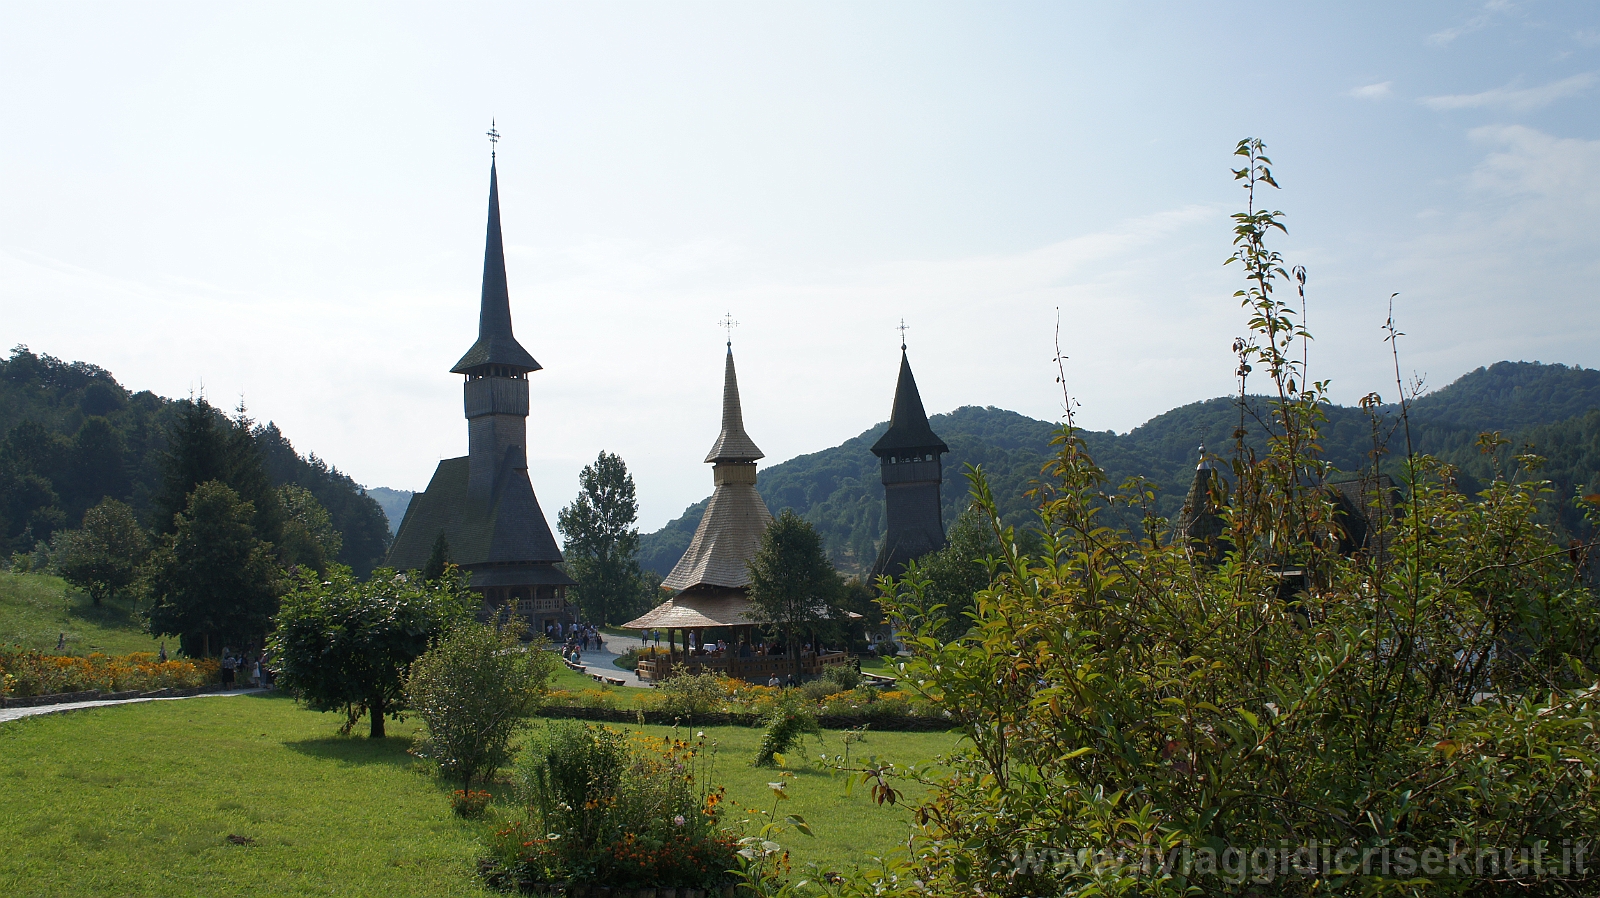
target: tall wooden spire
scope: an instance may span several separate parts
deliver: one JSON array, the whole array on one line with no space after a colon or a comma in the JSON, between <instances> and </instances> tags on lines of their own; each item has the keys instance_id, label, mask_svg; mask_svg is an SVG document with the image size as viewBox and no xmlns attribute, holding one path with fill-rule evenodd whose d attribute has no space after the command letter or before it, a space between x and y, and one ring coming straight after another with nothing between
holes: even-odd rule
<instances>
[{"instance_id":1,"label":"tall wooden spire","mask_svg":"<svg viewBox=\"0 0 1600 898\"><path fill-rule=\"evenodd\" d=\"M736 375L730 345L725 363L722 428L705 462L713 464L714 491L686 552L662 583L671 590L741 589L749 584L748 564L759 548L761 536L773 518L756 490L756 461L764 456L744 430Z\"/></svg>"},{"instance_id":2,"label":"tall wooden spire","mask_svg":"<svg viewBox=\"0 0 1600 898\"><path fill-rule=\"evenodd\" d=\"M541 369L541 365L521 346L513 335L500 214L496 165L492 160L486 242L482 282L478 339L452 369L452 373L471 374L486 366L500 366L524 373Z\"/></svg>"},{"instance_id":3,"label":"tall wooden spire","mask_svg":"<svg viewBox=\"0 0 1600 898\"><path fill-rule=\"evenodd\" d=\"M757 447L745 431L742 419L742 411L734 362L730 346L726 354L721 432L705 459L705 463L732 462L754 462L764 457L764 453Z\"/></svg>"}]
</instances>

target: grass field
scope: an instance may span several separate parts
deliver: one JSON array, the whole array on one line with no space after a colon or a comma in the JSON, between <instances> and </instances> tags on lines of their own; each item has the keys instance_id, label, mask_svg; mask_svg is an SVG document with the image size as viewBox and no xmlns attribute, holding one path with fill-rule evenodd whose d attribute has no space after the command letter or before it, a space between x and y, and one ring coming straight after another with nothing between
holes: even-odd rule
<instances>
[{"instance_id":1,"label":"grass field","mask_svg":"<svg viewBox=\"0 0 1600 898\"><path fill-rule=\"evenodd\" d=\"M28 648L54 652L61 633L66 636L66 654L82 655L98 652L114 655L157 650L160 643L142 630L129 601L109 601L98 608L93 606L87 594L68 585L60 578L46 575L0 572L0 644L18 644Z\"/></svg>"},{"instance_id":2,"label":"grass field","mask_svg":"<svg viewBox=\"0 0 1600 898\"><path fill-rule=\"evenodd\" d=\"M338 737L339 717L305 711L283 696L233 696L138 704L0 723L0 896L125 895L242 895L441 896L486 894L473 875L480 837L493 822L462 822L450 814L448 790L406 753L415 722L393 723L389 740ZM845 778L802 768L796 756L785 812L805 815L818 837L792 836L797 867L811 860L834 870L898 844L907 834L908 809L875 806L860 786L847 791ZM769 808L775 771L750 768L760 731L722 726L705 730L717 744L717 780L726 785L734 808ZM925 761L956 746L954 735L881 733L853 747L852 757L874 754L901 763ZM491 818L515 813L507 787L499 786ZM833 754L844 750L838 734L827 734L822 748ZM671 735L669 727L643 727L652 736ZM251 845L230 844L230 834L252 839Z\"/></svg>"}]
</instances>

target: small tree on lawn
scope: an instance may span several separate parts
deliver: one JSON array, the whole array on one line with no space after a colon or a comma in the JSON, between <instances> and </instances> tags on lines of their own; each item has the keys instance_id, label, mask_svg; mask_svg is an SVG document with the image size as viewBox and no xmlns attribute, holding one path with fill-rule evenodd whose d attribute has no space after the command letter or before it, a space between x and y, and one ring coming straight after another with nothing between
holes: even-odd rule
<instances>
[{"instance_id":1,"label":"small tree on lawn","mask_svg":"<svg viewBox=\"0 0 1600 898\"><path fill-rule=\"evenodd\" d=\"M537 640L525 650L520 649L517 629L469 622L458 625L412 665L406 687L407 702L426 724L426 738L416 753L437 763L443 776L460 782L463 791L469 790L473 781L490 776L510 759L509 743L545 692L556 665L555 653L544 651L543 640Z\"/></svg>"},{"instance_id":2,"label":"small tree on lawn","mask_svg":"<svg viewBox=\"0 0 1600 898\"><path fill-rule=\"evenodd\" d=\"M376 570L367 582L356 581L349 569L335 564L325 576L304 569L283 602L268 649L278 667L278 683L294 692L310 709L321 711L345 710L349 718L343 731L347 733L364 714L370 716L370 738L385 737L384 716L397 716L404 706L406 670L452 625L462 621L469 606L465 582L453 565L439 581L430 582L385 569Z\"/></svg>"},{"instance_id":3,"label":"small tree on lawn","mask_svg":"<svg viewBox=\"0 0 1600 898\"><path fill-rule=\"evenodd\" d=\"M199 485L190 495L186 509L174 518L175 530L163 538L146 565L152 604L148 622L153 635L179 637L181 652L191 657L209 656L229 641L245 642L265 635L281 589L282 573L275 563L271 544L259 540L251 522L257 517L253 503L243 501L225 484L213 480Z\"/></svg>"},{"instance_id":4,"label":"small tree on lawn","mask_svg":"<svg viewBox=\"0 0 1600 898\"><path fill-rule=\"evenodd\" d=\"M126 590L137 579L138 569L150 552L149 541L130 507L109 497L85 512L81 529L57 533L55 557L64 579L88 592L94 605L100 605L103 600Z\"/></svg>"},{"instance_id":5,"label":"small tree on lawn","mask_svg":"<svg viewBox=\"0 0 1600 898\"><path fill-rule=\"evenodd\" d=\"M796 633L808 625L833 617L842 589L839 577L824 553L820 536L813 526L786 509L764 532L759 549L749 565L750 579L748 596L761 618L780 631L795 675L799 676L799 654L796 643Z\"/></svg>"}]
</instances>

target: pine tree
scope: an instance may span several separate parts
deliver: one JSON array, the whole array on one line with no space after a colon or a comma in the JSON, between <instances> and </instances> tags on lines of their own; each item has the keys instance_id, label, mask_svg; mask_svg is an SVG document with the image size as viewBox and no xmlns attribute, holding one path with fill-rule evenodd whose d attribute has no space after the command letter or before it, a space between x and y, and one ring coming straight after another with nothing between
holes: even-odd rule
<instances>
[{"instance_id":1,"label":"pine tree","mask_svg":"<svg viewBox=\"0 0 1600 898\"><path fill-rule=\"evenodd\" d=\"M222 482L209 481L195 488L184 511L175 516L175 527L153 554L148 565L151 598L155 601L148 615L152 635L179 637L182 652L191 657L208 656L226 645L239 646L262 639L277 608L281 576L269 545L257 538L252 525L256 509Z\"/></svg>"}]
</instances>

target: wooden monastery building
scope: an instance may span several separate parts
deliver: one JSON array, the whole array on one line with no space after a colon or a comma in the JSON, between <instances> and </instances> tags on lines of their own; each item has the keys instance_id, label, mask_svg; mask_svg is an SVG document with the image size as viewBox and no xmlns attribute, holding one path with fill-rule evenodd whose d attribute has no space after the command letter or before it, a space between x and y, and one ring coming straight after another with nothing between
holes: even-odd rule
<instances>
[{"instance_id":1,"label":"wooden monastery building","mask_svg":"<svg viewBox=\"0 0 1600 898\"><path fill-rule=\"evenodd\" d=\"M542 368L513 335L504 257L496 168L492 160L478 339L450 372L464 376L464 409L468 424L469 448L467 456L441 460L426 490L412 497L385 564L399 570L423 569L441 535L448 545L449 559L471 574L470 587L484 597L483 614L513 613L529 624L532 633L543 633L550 625L575 621L574 609L566 602L566 589L575 582L557 566L563 557L534 493L527 464L528 374Z\"/></svg>"}]
</instances>

